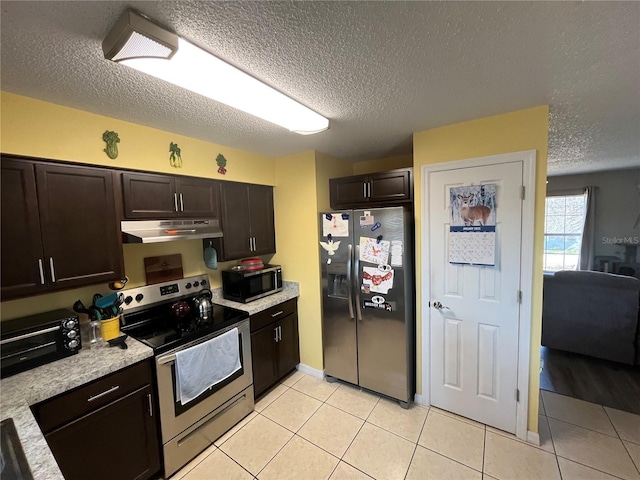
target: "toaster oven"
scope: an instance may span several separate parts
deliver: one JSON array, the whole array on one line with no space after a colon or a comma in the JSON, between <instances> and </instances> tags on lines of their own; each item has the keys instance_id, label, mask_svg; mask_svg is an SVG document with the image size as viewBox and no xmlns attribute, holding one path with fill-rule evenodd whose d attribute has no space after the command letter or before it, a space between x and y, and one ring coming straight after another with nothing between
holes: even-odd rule
<instances>
[{"instance_id":1,"label":"toaster oven","mask_svg":"<svg viewBox=\"0 0 640 480\"><path fill-rule=\"evenodd\" d=\"M58 310L10 320L2 322L2 334L0 338L1 353L0 364L0 378L7 377L77 353L81 347L81 340L79 318L73 311L65 309Z\"/></svg>"}]
</instances>

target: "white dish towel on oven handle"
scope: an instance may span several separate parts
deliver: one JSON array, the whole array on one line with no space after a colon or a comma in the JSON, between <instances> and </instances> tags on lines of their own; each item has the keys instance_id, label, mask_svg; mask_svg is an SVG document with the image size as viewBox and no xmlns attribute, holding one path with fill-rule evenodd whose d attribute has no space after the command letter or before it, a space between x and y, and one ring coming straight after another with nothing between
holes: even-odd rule
<instances>
[{"instance_id":1,"label":"white dish towel on oven handle","mask_svg":"<svg viewBox=\"0 0 640 480\"><path fill-rule=\"evenodd\" d=\"M238 327L212 339L176 353L175 367L176 379L176 399L184 405L196 398L206 390L229 377L241 368L239 352L239 338Z\"/></svg>"}]
</instances>

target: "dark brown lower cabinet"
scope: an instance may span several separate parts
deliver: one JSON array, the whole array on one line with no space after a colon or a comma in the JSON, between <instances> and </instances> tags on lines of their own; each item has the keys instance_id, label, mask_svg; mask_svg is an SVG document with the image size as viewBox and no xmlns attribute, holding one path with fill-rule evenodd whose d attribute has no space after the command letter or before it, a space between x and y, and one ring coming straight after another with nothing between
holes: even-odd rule
<instances>
[{"instance_id":1,"label":"dark brown lower cabinet","mask_svg":"<svg viewBox=\"0 0 640 480\"><path fill-rule=\"evenodd\" d=\"M254 395L257 397L294 369L300 360L299 349L298 321L296 300L294 299L270 308L251 317L251 330L252 362L254 385Z\"/></svg>"},{"instance_id":2,"label":"dark brown lower cabinet","mask_svg":"<svg viewBox=\"0 0 640 480\"><path fill-rule=\"evenodd\" d=\"M146 362L105 377L33 408L51 450L66 480L117 480L147 479L156 477L160 469L160 456L155 396L150 377L150 365ZM67 416L61 425L61 411Z\"/></svg>"}]
</instances>

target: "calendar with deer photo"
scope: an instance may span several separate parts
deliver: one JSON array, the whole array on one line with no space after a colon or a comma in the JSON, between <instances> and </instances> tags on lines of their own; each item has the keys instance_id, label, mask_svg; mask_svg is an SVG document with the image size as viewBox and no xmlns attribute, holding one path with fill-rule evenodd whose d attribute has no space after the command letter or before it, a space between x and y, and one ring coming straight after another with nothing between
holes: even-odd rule
<instances>
[{"instance_id":1,"label":"calendar with deer photo","mask_svg":"<svg viewBox=\"0 0 640 480\"><path fill-rule=\"evenodd\" d=\"M496 185L492 184L455 187L450 189L451 218L449 237L449 263L466 264L495 266L495 236L496 214Z\"/></svg>"}]
</instances>

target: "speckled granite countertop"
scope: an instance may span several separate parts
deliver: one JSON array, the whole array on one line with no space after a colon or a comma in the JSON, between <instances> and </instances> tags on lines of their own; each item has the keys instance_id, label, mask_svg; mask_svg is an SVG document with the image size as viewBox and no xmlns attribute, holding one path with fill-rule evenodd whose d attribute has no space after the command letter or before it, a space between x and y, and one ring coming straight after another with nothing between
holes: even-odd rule
<instances>
[{"instance_id":1,"label":"speckled granite countertop","mask_svg":"<svg viewBox=\"0 0 640 480\"><path fill-rule=\"evenodd\" d=\"M212 290L213 295L212 300L214 303L248 312L251 316L271 307L300 296L299 283L284 281L282 291L248 303L241 303L223 299L222 294L222 288Z\"/></svg>"},{"instance_id":2,"label":"speckled granite countertop","mask_svg":"<svg viewBox=\"0 0 640 480\"><path fill-rule=\"evenodd\" d=\"M0 419L13 418L19 436L32 473L36 480L64 479L29 406L55 396L138 362L153 355L152 349L128 337L127 342L128 350L111 347L92 349L84 348L77 354L7 378L0 381Z\"/></svg>"},{"instance_id":3,"label":"speckled granite countertop","mask_svg":"<svg viewBox=\"0 0 640 480\"><path fill-rule=\"evenodd\" d=\"M110 347L94 349L83 348L78 354L13 376L0 381L0 419L13 418L19 436L32 473L36 480L65 480L29 407L35 404L85 384L143 360L154 355L152 349L129 337L126 342L128 346L127 350ZM214 303L245 311L252 315L299 296L299 283L284 281L283 291L246 304L226 300L222 298L221 288L212 290Z\"/></svg>"}]
</instances>

